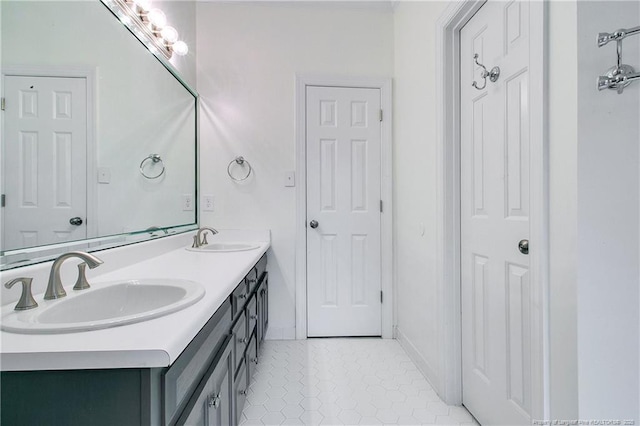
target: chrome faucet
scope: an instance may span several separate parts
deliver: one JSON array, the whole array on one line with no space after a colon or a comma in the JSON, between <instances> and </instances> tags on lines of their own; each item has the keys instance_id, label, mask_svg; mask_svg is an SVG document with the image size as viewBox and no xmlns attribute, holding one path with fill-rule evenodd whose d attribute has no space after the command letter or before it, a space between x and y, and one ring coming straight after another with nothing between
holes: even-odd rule
<instances>
[{"instance_id":1,"label":"chrome faucet","mask_svg":"<svg viewBox=\"0 0 640 426\"><path fill-rule=\"evenodd\" d=\"M78 265L78 278L74 289L78 290L90 287L86 279L85 272L87 264L92 270L103 263L103 261L93 255L83 252L71 252L60 255L53 263L50 273L47 289L44 298L46 300L57 299L66 296L66 293L62 285L60 275L60 269L63 262L70 258L79 258L85 262Z\"/></svg>"},{"instance_id":2,"label":"chrome faucet","mask_svg":"<svg viewBox=\"0 0 640 426\"><path fill-rule=\"evenodd\" d=\"M206 231L210 231L212 235L214 235L218 233L218 231L212 228L208 227L201 227L198 231L196 235L194 236L192 248L198 248L202 246L204 246L208 244ZM203 235L202 239L200 239L201 234L204 234Z\"/></svg>"}]
</instances>

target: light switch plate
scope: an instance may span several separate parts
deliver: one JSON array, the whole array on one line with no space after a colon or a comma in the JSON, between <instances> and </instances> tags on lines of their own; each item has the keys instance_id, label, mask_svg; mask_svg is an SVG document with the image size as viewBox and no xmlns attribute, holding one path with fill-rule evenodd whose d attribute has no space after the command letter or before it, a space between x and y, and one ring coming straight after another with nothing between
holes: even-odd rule
<instances>
[{"instance_id":1,"label":"light switch plate","mask_svg":"<svg viewBox=\"0 0 640 426\"><path fill-rule=\"evenodd\" d=\"M287 187L295 187L295 172L293 171L289 171L285 172L285 181L284 186Z\"/></svg>"},{"instance_id":2,"label":"light switch plate","mask_svg":"<svg viewBox=\"0 0 640 426\"><path fill-rule=\"evenodd\" d=\"M111 173L110 168L106 167L101 167L99 168L98 169L98 183L105 184L109 184L111 179Z\"/></svg>"}]
</instances>

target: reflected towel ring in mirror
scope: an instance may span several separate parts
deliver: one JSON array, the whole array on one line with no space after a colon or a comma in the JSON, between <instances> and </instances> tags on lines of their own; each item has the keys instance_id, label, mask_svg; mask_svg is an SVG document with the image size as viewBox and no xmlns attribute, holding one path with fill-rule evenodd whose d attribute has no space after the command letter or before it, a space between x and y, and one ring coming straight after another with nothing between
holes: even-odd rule
<instances>
[{"instance_id":1,"label":"reflected towel ring in mirror","mask_svg":"<svg viewBox=\"0 0 640 426\"><path fill-rule=\"evenodd\" d=\"M476 53L473 58L476 64L484 70L481 73L481 77L484 79L483 86L479 87L476 81L473 81L472 86L479 90L483 90L486 86L486 79L488 76L491 82L495 82L498 80L500 73L500 69L497 65L490 70L492 71L487 71L486 67L478 62L479 55Z\"/></svg>"},{"instance_id":2,"label":"reflected towel ring in mirror","mask_svg":"<svg viewBox=\"0 0 640 426\"><path fill-rule=\"evenodd\" d=\"M251 167L250 163L241 156L239 156L230 162L227 168L227 171L230 178L235 181L243 181L247 179L250 175L252 171L252 167ZM234 163L242 167L246 166L248 169L245 176L241 178L237 178L233 176L231 172L231 168Z\"/></svg>"},{"instance_id":3,"label":"reflected towel ring in mirror","mask_svg":"<svg viewBox=\"0 0 640 426\"><path fill-rule=\"evenodd\" d=\"M156 179L163 175L165 171L165 167L162 159L159 154L151 154L141 161L139 168L140 172L146 179ZM149 175L145 173L144 168L145 164L150 161L154 164L160 163L162 168L159 174L155 175Z\"/></svg>"}]
</instances>

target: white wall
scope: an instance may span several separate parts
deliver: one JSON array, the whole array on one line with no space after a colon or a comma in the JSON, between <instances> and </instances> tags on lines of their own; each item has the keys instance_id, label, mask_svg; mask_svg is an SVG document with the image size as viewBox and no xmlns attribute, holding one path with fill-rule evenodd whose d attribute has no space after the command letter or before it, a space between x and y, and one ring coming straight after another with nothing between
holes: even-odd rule
<instances>
[{"instance_id":1,"label":"white wall","mask_svg":"<svg viewBox=\"0 0 640 426\"><path fill-rule=\"evenodd\" d=\"M366 76L387 77L393 75L393 17L389 6L366 7L332 2L322 3L220 3L198 2L197 7L198 91L201 96L201 193L215 196L215 212L202 212L201 224L224 228L272 229L272 248L269 253L270 291L270 338L293 338L295 334L295 188L284 187L284 172L295 169L294 106L295 74L306 73L345 76ZM227 175L227 165L236 155L243 155L251 164L255 172L245 184L233 183Z\"/></svg>"},{"instance_id":2,"label":"white wall","mask_svg":"<svg viewBox=\"0 0 640 426\"><path fill-rule=\"evenodd\" d=\"M397 333L404 346L410 350L423 371L434 385L439 386L442 379L440 368L442 349L439 345L438 292L436 281L436 168L436 103L435 24L440 14L447 7L447 2L398 2L395 7L394 20L394 216Z\"/></svg>"},{"instance_id":3,"label":"white wall","mask_svg":"<svg viewBox=\"0 0 640 426\"><path fill-rule=\"evenodd\" d=\"M578 2L578 211L578 369L580 417L586 419L639 419L638 400L639 351L638 342L639 254L639 208L640 188L638 182L640 131L640 84L635 83L619 96L615 91L597 92L594 79L615 64L615 42L598 49L595 40L597 33L638 26L640 2ZM623 61L640 68L639 48L640 38L634 37L623 41Z\"/></svg>"}]
</instances>

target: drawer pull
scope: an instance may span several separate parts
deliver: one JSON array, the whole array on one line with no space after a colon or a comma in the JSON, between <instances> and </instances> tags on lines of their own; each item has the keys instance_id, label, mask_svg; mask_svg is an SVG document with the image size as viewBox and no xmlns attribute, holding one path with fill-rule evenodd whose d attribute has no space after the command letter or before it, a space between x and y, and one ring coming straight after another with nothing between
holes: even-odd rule
<instances>
[{"instance_id":1,"label":"drawer pull","mask_svg":"<svg viewBox=\"0 0 640 426\"><path fill-rule=\"evenodd\" d=\"M217 409L220 405L220 395L218 394L219 395L210 396L208 402L208 406L211 408Z\"/></svg>"},{"instance_id":2,"label":"drawer pull","mask_svg":"<svg viewBox=\"0 0 640 426\"><path fill-rule=\"evenodd\" d=\"M247 392L245 389L241 389L240 391L239 389L239 394L245 396L246 396Z\"/></svg>"},{"instance_id":3,"label":"drawer pull","mask_svg":"<svg viewBox=\"0 0 640 426\"><path fill-rule=\"evenodd\" d=\"M238 340L239 344L240 343L246 344L248 341L248 340L245 336L245 338L239 339Z\"/></svg>"}]
</instances>

